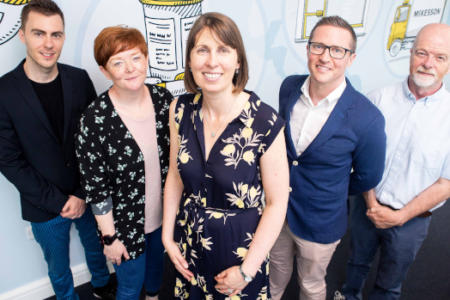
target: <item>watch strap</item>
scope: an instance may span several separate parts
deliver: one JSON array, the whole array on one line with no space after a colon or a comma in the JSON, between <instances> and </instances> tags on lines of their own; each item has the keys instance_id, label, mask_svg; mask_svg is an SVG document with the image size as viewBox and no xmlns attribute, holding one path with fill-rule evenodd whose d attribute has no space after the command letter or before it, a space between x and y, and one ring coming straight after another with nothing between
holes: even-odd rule
<instances>
[{"instance_id":1,"label":"watch strap","mask_svg":"<svg viewBox=\"0 0 450 300\"><path fill-rule=\"evenodd\" d=\"M112 235L102 235L101 240L103 245L108 245L108 246L112 244L117 238L117 233L115 233L115 234L111 236Z\"/></svg>"},{"instance_id":2,"label":"watch strap","mask_svg":"<svg viewBox=\"0 0 450 300\"><path fill-rule=\"evenodd\" d=\"M239 270L242 276L246 282L251 282L253 279L253 277L248 275L244 273L242 269L242 265L240 265L239 268Z\"/></svg>"}]
</instances>

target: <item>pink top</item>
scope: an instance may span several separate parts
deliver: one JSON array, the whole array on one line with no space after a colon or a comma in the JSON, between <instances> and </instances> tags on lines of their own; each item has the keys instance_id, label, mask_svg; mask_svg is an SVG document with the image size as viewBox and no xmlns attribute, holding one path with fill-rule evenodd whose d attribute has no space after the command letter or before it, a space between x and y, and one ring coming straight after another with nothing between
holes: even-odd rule
<instances>
[{"instance_id":1,"label":"pink top","mask_svg":"<svg viewBox=\"0 0 450 300\"><path fill-rule=\"evenodd\" d=\"M145 233L149 233L160 227L162 223L162 203L161 182L161 178L159 158L157 143L156 132L155 113L152 105L151 111L147 117L139 120L116 109L119 115L139 147L144 157L145 167Z\"/></svg>"}]
</instances>

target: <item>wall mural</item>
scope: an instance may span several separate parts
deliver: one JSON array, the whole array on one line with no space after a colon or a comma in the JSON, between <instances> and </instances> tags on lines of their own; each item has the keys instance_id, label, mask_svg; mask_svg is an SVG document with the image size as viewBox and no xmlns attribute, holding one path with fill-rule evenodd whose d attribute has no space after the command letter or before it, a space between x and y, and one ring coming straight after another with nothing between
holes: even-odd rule
<instances>
[{"instance_id":1,"label":"wall mural","mask_svg":"<svg viewBox=\"0 0 450 300\"><path fill-rule=\"evenodd\" d=\"M306 42L309 38L311 30L320 19L325 16L329 16L338 15L342 17L351 24L358 36L364 35L366 28L366 17L369 0L344 0L346 1L338 0L298 0L297 21L295 36L295 42Z\"/></svg>"},{"instance_id":2,"label":"wall mural","mask_svg":"<svg viewBox=\"0 0 450 300\"><path fill-rule=\"evenodd\" d=\"M386 24L383 50L384 48L384 56L388 67L394 75L400 75L404 73L404 70L408 70L410 51L418 31L425 25L431 23L438 23L445 22L444 17L444 13L446 10L447 0L396 0L393 4Z\"/></svg>"},{"instance_id":3,"label":"wall mural","mask_svg":"<svg viewBox=\"0 0 450 300\"><path fill-rule=\"evenodd\" d=\"M142 4L143 8L147 42L149 50L149 76L146 82L153 83L157 83L165 87L171 91L173 95L179 95L185 92L183 84L185 63L185 54L186 43L190 30L198 16L202 14L202 4L203 0L187 0L183 1L159 0L139 0Z\"/></svg>"},{"instance_id":4,"label":"wall mural","mask_svg":"<svg viewBox=\"0 0 450 300\"><path fill-rule=\"evenodd\" d=\"M21 24L20 20L20 16L23 5L28 3L29 0L0 0L0 45L4 44L16 35L19 29Z\"/></svg>"}]
</instances>

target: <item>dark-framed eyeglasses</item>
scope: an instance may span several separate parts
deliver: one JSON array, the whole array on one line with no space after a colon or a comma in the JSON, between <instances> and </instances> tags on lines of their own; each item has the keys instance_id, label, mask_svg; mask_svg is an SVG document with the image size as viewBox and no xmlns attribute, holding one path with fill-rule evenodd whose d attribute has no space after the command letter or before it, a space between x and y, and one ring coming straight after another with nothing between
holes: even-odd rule
<instances>
[{"instance_id":1,"label":"dark-framed eyeglasses","mask_svg":"<svg viewBox=\"0 0 450 300\"><path fill-rule=\"evenodd\" d=\"M311 42L309 40L308 45L309 52L316 55L322 55L325 51L327 48L329 51L329 53L332 58L337 59L343 59L348 51L350 54L354 53L354 50L352 50L337 46L328 46L321 43Z\"/></svg>"}]
</instances>

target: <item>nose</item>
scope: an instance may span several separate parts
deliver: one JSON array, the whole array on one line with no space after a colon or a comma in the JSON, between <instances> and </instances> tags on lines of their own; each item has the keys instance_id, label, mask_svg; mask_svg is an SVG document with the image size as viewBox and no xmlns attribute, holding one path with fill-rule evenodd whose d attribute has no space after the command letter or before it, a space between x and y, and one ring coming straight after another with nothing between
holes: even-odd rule
<instances>
[{"instance_id":1,"label":"nose","mask_svg":"<svg viewBox=\"0 0 450 300\"><path fill-rule=\"evenodd\" d=\"M326 48L323 53L319 56L320 60L325 61L329 61L331 57L330 54L330 48Z\"/></svg>"},{"instance_id":2,"label":"nose","mask_svg":"<svg viewBox=\"0 0 450 300\"><path fill-rule=\"evenodd\" d=\"M130 73L134 71L135 67L132 61L127 60L126 62L125 60L125 65L126 71Z\"/></svg>"},{"instance_id":3,"label":"nose","mask_svg":"<svg viewBox=\"0 0 450 300\"><path fill-rule=\"evenodd\" d=\"M208 57L207 64L208 62L208 66L213 67L215 67L216 66L218 62L217 55L214 51L211 51Z\"/></svg>"},{"instance_id":4,"label":"nose","mask_svg":"<svg viewBox=\"0 0 450 300\"><path fill-rule=\"evenodd\" d=\"M423 66L428 69L432 68L434 66L434 62L435 58L433 55L428 55L425 59L423 63Z\"/></svg>"},{"instance_id":5,"label":"nose","mask_svg":"<svg viewBox=\"0 0 450 300\"><path fill-rule=\"evenodd\" d=\"M49 49L53 48L54 44L53 43L52 37L46 36L44 42L44 46L48 49Z\"/></svg>"}]
</instances>

